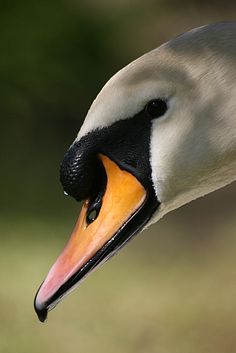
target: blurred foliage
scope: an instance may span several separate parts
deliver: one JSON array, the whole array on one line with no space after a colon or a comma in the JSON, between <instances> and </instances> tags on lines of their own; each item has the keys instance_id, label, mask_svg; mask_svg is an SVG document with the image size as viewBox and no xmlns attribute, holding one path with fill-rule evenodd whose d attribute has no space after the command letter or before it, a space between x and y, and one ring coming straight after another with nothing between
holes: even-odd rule
<instances>
[{"instance_id":1,"label":"blurred foliage","mask_svg":"<svg viewBox=\"0 0 236 353\"><path fill-rule=\"evenodd\" d=\"M75 136L92 98L99 89L101 85L108 77L103 77L105 71L108 76L112 70L108 62L115 62L104 41L107 31L107 23L96 20L96 16L82 11L77 11L72 7L63 3L49 2L41 3L26 1L21 3L17 2L2 6L0 14L1 37L0 82L1 98L0 102L2 129L1 143L3 172L2 177L8 187L1 189L1 198L4 206L13 208L17 200L21 199L21 207L16 209L17 213L23 209L34 207L34 201L37 197L36 211L52 200L55 205L53 184L58 180L57 171L64 152ZM44 197L49 191L52 197Z\"/></svg>"},{"instance_id":2,"label":"blurred foliage","mask_svg":"<svg viewBox=\"0 0 236 353\"><path fill-rule=\"evenodd\" d=\"M211 353L231 353L235 346L235 315L236 311L234 266L235 232L234 207L236 198L234 185L189 205L169 216L149 232L145 233L106 267L92 276L84 286L53 313L47 326L42 326L38 323L32 307L33 294L65 240L61 239L69 232L78 212L78 204L63 195L58 176L59 165L64 153L75 137L93 99L112 74L132 60L174 36L191 28L212 22L235 19L236 1L196 0L83 0L45 1L13 0L0 3L0 49L1 185L0 196L1 202L0 231L1 236L0 261L2 272L2 283L0 293L0 352L89 352L93 350L114 352Z\"/></svg>"}]
</instances>

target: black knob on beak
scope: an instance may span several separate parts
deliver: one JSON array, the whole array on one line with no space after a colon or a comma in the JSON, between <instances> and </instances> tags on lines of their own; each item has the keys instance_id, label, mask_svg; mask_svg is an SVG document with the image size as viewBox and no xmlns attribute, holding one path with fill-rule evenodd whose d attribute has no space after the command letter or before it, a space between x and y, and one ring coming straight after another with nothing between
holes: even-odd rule
<instances>
[{"instance_id":1,"label":"black knob on beak","mask_svg":"<svg viewBox=\"0 0 236 353\"><path fill-rule=\"evenodd\" d=\"M90 191L93 183L94 177L94 171L96 167L96 155L87 144L86 141L80 141L72 145L67 152L61 164L60 171L60 180L62 184L63 188L66 193L74 198L78 201L80 201L88 197Z\"/></svg>"}]
</instances>

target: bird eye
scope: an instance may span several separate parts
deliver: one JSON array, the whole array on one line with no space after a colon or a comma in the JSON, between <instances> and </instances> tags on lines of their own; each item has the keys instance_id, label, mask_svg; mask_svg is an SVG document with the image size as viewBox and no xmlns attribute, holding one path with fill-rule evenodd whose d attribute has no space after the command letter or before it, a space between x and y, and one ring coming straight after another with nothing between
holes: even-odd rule
<instances>
[{"instance_id":1,"label":"bird eye","mask_svg":"<svg viewBox=\"0 0 236 353\"><path fill-rule=\"evenodd\" d=\"M146 105L145 110L146 112L152 119L160 117L164 115L168 108L167 103L165 100L159 98L157 99L152 100Z\"/></svg>"}]
</instances>

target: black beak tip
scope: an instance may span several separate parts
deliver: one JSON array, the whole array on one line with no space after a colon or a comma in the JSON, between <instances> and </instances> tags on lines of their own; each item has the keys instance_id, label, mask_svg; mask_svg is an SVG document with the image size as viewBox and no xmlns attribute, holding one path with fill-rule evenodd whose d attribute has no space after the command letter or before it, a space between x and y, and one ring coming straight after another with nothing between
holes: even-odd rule
<instances>
[{"instance_id":1,"label":"black beak tip","mask_svg":"<svg viewBox=\"0 0 236 353\"><path fill-rule=\"evenodd\" d=\"M37 294L34 300L34 308L39 320L43 323L44 322L46 321L48 313L48 309L46 305L38 304L36 298L37 298Z\"/></svg>"},{"instance_id":2,"label":"black beak tip","mask_svg":"<svg viewBox=\"0 0 236 353\"><path fill-rule=\"evenodd\" d=\"M44 310L36 310L36 311L38 318L42 323L46 321L47 317L48 311L47 309L42 309Z\"/></svg>"}]
</instances>

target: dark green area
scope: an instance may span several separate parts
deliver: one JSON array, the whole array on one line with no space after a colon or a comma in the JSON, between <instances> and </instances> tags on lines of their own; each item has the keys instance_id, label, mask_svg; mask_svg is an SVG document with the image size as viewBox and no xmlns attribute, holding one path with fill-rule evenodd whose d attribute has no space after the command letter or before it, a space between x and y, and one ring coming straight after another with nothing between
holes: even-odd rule
<instances>
[{"instance_id":1,"label":"dark green area","mask_svg":"<svg viewBox=\"0 0 236 353\"><path fill-rule=\"evenodd\" d=\"M15 212L22 215L22 212L53 211L60 200L61 189L58 180L58 171L60 162L67 148L75 137L88 108L97 92L113 72L117 69L115 55L109 50L113 26L109 18L103 20L90 11L74 4L52 1L46 3L25 1L1 5L0 16L0 105L2 129L1 140L1 166L2 171L1 204L2 212Z\"/></svg>"}]
</instances>

